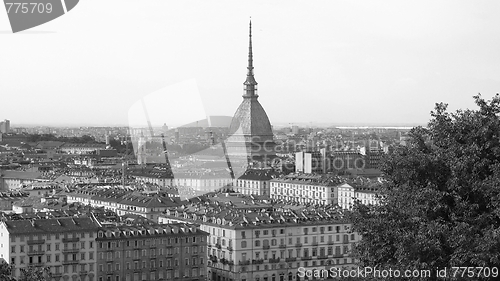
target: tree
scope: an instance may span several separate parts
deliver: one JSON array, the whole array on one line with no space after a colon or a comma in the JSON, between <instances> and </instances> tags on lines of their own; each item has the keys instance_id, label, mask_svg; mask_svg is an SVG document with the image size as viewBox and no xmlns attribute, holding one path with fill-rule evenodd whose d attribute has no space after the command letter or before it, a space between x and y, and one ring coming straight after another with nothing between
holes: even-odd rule
<instances>
[{"instance_id":1,"label":"tree","mask_svg":"<svg viewBox=\"0 0 500 281\"><path fill-rule=\"evenodd\" d=\"M28 268L23 268L19 271L21 271L21 276L18 281L50 281L52 278L49 267L26 267Z\"/></svg>"},{"instance_id":2,"label":"tree","mask_svg":"<svg viewBox=\"0 0 500 281\"><path fill-rule=\"evenodd\" d=\"M427 128L417 127L411 130L409 145L399 146L385 158L382 169L388 182L384 187L380 198L381 204L377 206L367 206L355 204L354 212L350 215L353 225L353 230L362 235L362 241L354 248L361 266L411 270L431 270L432 277L420 280L437 280L436 269L448 268L448 277L452 272L451 267L500 267L500 97L497 93L492 100L486 101L479 95L473 97L479 110L459 110L454 113L447 112L447 104L439 103L432 112ZM485 275L479 276L475 273L473 280L488 279ZM463 272L459 272L456 277L460 277Z\"/></svg>"},{"instance_id":3,"label":"tree","mask_svg":"<svg viewBox=\"0 0 500 281\"><path fill-rule=\"evenodd\" d=\"M11 281L15 281L14 277L12 276L14 267L11 265L10 265L2 259L2 260L0 263L0 280Z\"/></svg>"}]
</instances>

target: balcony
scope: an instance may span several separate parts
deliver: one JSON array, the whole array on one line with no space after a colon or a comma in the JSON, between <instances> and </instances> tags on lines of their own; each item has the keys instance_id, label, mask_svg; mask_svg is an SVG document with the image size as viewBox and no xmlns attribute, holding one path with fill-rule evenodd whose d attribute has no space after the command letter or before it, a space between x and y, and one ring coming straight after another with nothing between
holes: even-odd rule
<instances>
[{"instance_id":1,"label":"balcony","mask_svg":"<svg viewBox=\"0 0 500 281\"><path fill-rule=\"evenodd\" d=\"M312 242L312 246L318 246L318 242Z\"/></svg>"},{"instance_id":2,"label":"balcony","mask_svg":"<svg viewBox=\"0 0 500 281\"><path fill-rule=\"evenodd\" d=\"M29 251L27 252L28 256L37 255L41 255L45 254L45 251L39 250L31 250L33 251Z\"/></svg>"},{"instance_id":3,"label":"balcony","mask_svg":"<svg viewBox=\"0 0 500 281\"><path fill-rule=\"evenodd\" d=\"M301 260L310 260L313 258L311 256L307 256L305 257L301 257Z\"/></svg>"},{"instance_id":4,"label":"balcony","mask_svg":"<svg viewBox=\"0 0 500 281\"><path fill-rule=\"evenodd\" d=\"M295 247L302 247L302 243L297 243L296 242Z\"/></svg>"},{"instance_id":5,"label":"balcony","mask_svg":"<svg viewBox=\"0 0 500 281\"><path fill-rule=\"evenodd\" d=\"M43 244L45 243L45 239L41 239L39 240L31 240L27 241L28 246L29 245L38 244Z\"/></svg>"},{"instance_id":6,"label":"balcony","mask_svg":"<svg viewBox=\"0 0 500 281\"><path fill-rule=\"evenodd\" d=\"M36 267L41 267L45 265L43 262L35 262L28 265Z\"/></svg>"},{"instance_id":7,"label":"balcony","mask_svg":"<svg viewBox=\"0 0 500 281\"><path fill-rule=\"evenodd\" d=\"M230 246L228 246L227 249L229 251L233 251L233 248Z\"/></svg>"},{"instance_id":8,"label":"balcony","mask_svg":"<svg viewBox=\"0 0 500 281\"><path fill-rule=\"evenodd\" d=\"M62 252L65 253L77 253L81 250L80 249L76 248L70 248L72 249L66 248L65 250L64 248Z\"/></svg>"},{"instance_id":9,"label":"balcony","mask_svg":"<svg viewBox=\"0 0 500 281\"><path fill-rule=\"evenodd\" d=\"M217 263L218 261L217 257L212 255L209 256L210 261L214 262L212 263Z\"/></svg>"},{"instance_id":10,"label":"balcony","mask_svg":"<svg viewBox=\"0 0 500 281\"><path fill-rule=\"evenodd\" d=\"M323 256L318 256L317 259L328 259L328 256L322 255Z\"/></svg>"},{"instance_id":11,"label":"balcony","mask_svg":"<svg viewBox=\"0 0 500 281\"><path fill-rule=\"evenodd\" d=\"M328 241L328 245L333 245L335 243L332 241Z\"/></svg>"},{"instance_id":12,"label":"balcony","mask_svg":"<svg viewBox=\"0 0 500 281\"><path fill-rule=\"evenodd\" d=\"M239 263L237 264L242 265L250 265L250 260L245 260L243 261L239 261Z\"/></svg>"},{"instance_id":13,"label":"balcony","mask_svg":"<svg viewBox=\"0 0 500 281\"><path fill-rule=\"evenodd\" d=\"M207 245L209 248L212 247L212 246L209 242Z\"/></svg>"},{"instance_id":14,"label":"balcony","mask_svg":"<svg viewBox=\"0 0 500 281\"><path fill-rule=\"evenodd\" d=\"M263 264L264 263L264 259L254 259L253 261L252 259L252 264Z\"/></svg>"},{"instance_id":15,"label":"balcony","mask_svg":"<svg viewBox=\"0 0 500 281\"><path fill-rule=\"evenodd\" d=\"M271 258L270 260L269 258L269 263L279 263L280 262L280 258Z\"/></svg>"},{"instance_id":16,"label":"balcony","mask_svg":"<svg viewBox=\"0 0 500 281\"><path fill-rule=\"evenodd\" d=\"M285 261L288 262L292 262L296 261L297 258L293 257L289 257L291 258L286 258Z\"/></svg>"},{"instance_id":17,"label":"balcony","mask_svg":"<svg viewBox=\"0 0 500 281\"><path fill-rule=\"evenodd\" d=\"M81 240L78 238L63 238L62 241L63 243L67 243L78 242Z\"/></svg>"},{"instance_id":18,"label":"balcony","mask_svg":"<svg viewBox=\"0 0 500 281\"><path fill-rule=\"evenodd\" d=\"M216 245L215 243L216 248L221 249L222 248L221 244L217 243Z\"/></svg>"},{"instance_id":19,"label":"balcony","mask_svg":"<svg viewBox=\"0 0 500 281\"><path fill-rule=\"evenodd\" d=\"M65 265L79 264L79 260L74 260L70 261L63 261L62 264Z\"/></svg>"},{"instance_id":20,"label":"balcony","mask_svg":"<svg viewBox=\"0 0 500 281\"><path fill-rule=\"evenodd\" d=\"M270 249L270 246L268 245L264 245L263 248L265 250Z\"/></svg>"},{"instance_id":21,"label":"balcony","mask_svg":"<svg viewBox=\"0 0 500 281\"><path fill-rule=\"evenodd\" d=\"M343 254L337 253L332 255L334 256L332 257L337 258L342 258L343 256Z\"/></svg>"},{"instance_id":22,"label":"balcony","mask_svg":"<svg viewBox=\"0 0 500 281\"><path fill-rule=\"evenodd\" d=\"M281 244L280 243L279 248L286 248L286 244Z\"/></svg>"}]
</instances>

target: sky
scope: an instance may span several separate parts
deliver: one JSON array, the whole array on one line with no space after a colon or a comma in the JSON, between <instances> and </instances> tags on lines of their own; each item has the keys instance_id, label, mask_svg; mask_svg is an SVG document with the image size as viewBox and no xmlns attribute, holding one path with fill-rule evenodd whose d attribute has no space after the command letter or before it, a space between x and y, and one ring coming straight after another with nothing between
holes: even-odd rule
<instances>
[{"instance_id":1,"label":"sky","mask_svg":"<svg viewBox=\"0 0 500 281\"><path fill-rule=\"evenodd\" d=\"M426 124L436 102L448 102L450 110L475 108L472 96L481 93L484 98L491 99L500 89L500 1L249 1L81 0L77 6L61 17L24 32L12 34L6 12L0 12L0 119L10 119L13 127L27 124L56 126L61 125L88 126L127 125L130 121L130 112L140 104L155 106L155 122L172 126L208 115L233 115L242 99L248 52L248 22L252 18L255 77L259 85L259 99L273 125L296 123L367 124ZM155 102L148 98L162 92L169 92ZM162 110L166 117L161 121Z\"/></svg>"}]
</instances>

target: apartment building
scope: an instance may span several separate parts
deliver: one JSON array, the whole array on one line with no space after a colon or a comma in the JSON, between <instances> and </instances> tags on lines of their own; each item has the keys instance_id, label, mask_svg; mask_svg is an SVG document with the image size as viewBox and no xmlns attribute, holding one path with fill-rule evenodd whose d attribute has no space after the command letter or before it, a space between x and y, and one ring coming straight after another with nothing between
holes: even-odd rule
<instances>
[{"instance_id":1,"label":"apartment building","mask_svg":"<svg viewBox=\"0 0 500 281\"><path fill-rule=\"evenodd\" d=\"M332 205L320 208L263 204L252 200L244 205L250 206L255 203L260 209L248 209L231 203L215 200L211 198L202 198L199 202L192 201L190 205L169 209L160 219L160 223L169 223L178 222L199 224L201 229L209 233L208 252L209 256L208 271L208 280L215 281L296 281L300 279L297 273L299 267L322 269L329 269L333 267L349 268L353 266L354 260L351 254L352 246L361 239L357 233L352 232L350 223L342 219L338 208Z\"/></svg>"},{"instance_id":2,"label":"apartment building","mask_svg":"<svg viewBox=\"0 0 500 281\"><path fill-rule=\"evenodd\" d=\"M99 224L91 218L59 218L57 219L17 220L9 220L0 222L0 257L15 267L15 276L20 277L20 269L31 266L38 267L50 267L52 277L56 280L93 280L96 273L95 267L97 248L95 241Z\"/></svg>"},{"instance_id":3,"label":"apartment building","mask_svg":"<svg viewBox=\"0 0 500 281\"><path fill-rule=\"evenodd\" d=\"M341 178L324 175L308 174L291 174L286 176L270 180L270 195L272 199L291 201L303 204L311 203L320 205L335 204L335 205L339 204L339 198L338 187L345 185L344 181Z\"/></svg>"},{"instance_id":4,"label":"apartment building","mask_svg":"<svg viewBox=\"0 0 500 281\"><path fill-rule=\"evenodd\" d=\"M368 205L374 205L379 204L379 198L377 198L377 193L378 195L380 191L378 186L367 186L365 187L356 187L354 191L354 198L360 202L361 204Z\"/></svg>"},{"instance_id":5,"label":"apartment building","mask_svg":"<svg viewBox=\"0 0 500 281\"><path fill-rule=\"evenodd\" d=\"M103 281L172 280L176 279L186 281L205 280L207 264L207 241L208 233L201 230L192 225L182 224L173 224L169 225L127 226L105 227L99 229L96 240L97 246L97 281Z\"/></svg>"},{"instance_id":6,"label":"apartment building","mask_svg":"<svg viewBox=\"0 0 500 281\"><path fill-rule=\"evenodd\" d=\"M180 200L179 198L169 197L163 197L158 195L148 196L130 192L125 190L117 189L89 188L83 188L66 194L68 203L78 202L85 204L89 204L93 207L102 207L113 211L120 215L130 214L143 216L154 221L158 221L158 215L172 206L177 206Z\"/></svg>"},{"instance_id":7,"label":"apartment building","mask_svg":"<svg viewBox=\"0 0 500 281\"><path fill-rule=\"evenodd\" d=\"M278 172L274 171L270 169L248 169L236 180L236 184L234 188L235 191L244 194L249 194L257 195L270 196L270 180L280 177L282 174Z\"/></svg>"}]
</instances>

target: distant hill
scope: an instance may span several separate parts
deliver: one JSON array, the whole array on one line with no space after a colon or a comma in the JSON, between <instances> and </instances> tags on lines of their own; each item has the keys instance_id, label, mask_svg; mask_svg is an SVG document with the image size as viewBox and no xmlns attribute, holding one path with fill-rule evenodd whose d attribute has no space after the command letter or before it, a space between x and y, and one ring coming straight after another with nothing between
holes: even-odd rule
<instances>
[{"instance_id":1,"label":"distant hill","mask_svg":"<svg viewBox=\"0 0 500 281\"><path fill-rule=\"evenodd\" d=\"M228 116L208 116L208 118L180 126L181 127L201 127L205 128L210 127L229 127L231 123L232 119L232 117Z\"/></svg>"}]
</instances>

